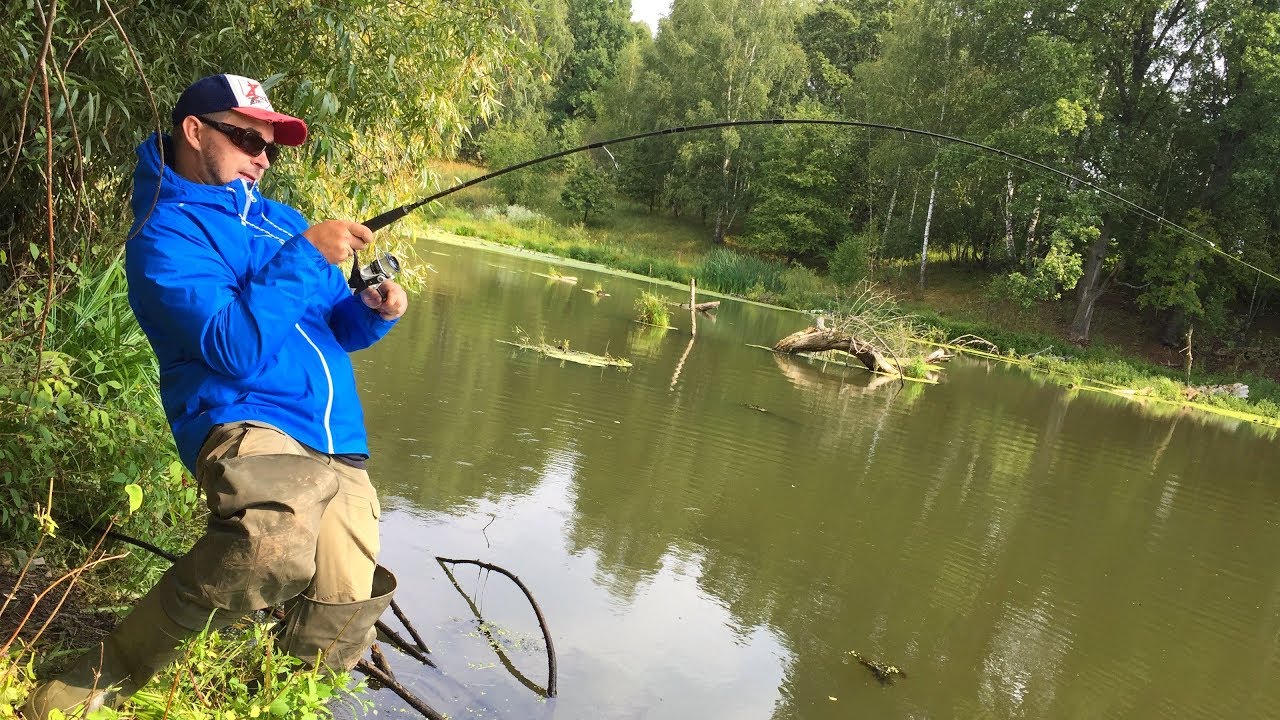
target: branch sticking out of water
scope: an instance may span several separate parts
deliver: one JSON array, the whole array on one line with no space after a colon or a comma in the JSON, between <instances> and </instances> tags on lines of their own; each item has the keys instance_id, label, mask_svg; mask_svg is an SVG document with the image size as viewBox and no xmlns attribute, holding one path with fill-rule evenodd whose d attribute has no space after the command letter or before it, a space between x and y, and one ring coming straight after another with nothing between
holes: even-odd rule
<instances>
[{"instance_id":1,"label":"branch sticking out of water","mask_svg":"<svg viewBox=\"0 0 1280 720\"><path fill-rule=\"evenodd\" d=\"M445 720L445 716L435 710L407 689L391 676L366 659L361 659L357 664L355 669L376 680L383 685L394 692L412 707L430 720Z\"/></svg>"},{"instance_id":2,"label":"branch sticking out of water","mask_svg":"<svg viewBox=\"0 0 1280 720\"><path fill-rule=\"evenodd\" d=\"M515 575L496 565L477 560L453 559L436 556L436 559L460 593L466 596L446 564L469 564L500 573L513 581L526 597L534 611L544 638L548 663L548 681L545 691L539 688L520 673L502 651L499 645L490 637L491 643L506 668L523 683L547 697L555 697L557 689L556 657L551 636L540 607L525 584ZM482 615L468 597L468 603L479 619Z\"/></svg>"}]
</instances>

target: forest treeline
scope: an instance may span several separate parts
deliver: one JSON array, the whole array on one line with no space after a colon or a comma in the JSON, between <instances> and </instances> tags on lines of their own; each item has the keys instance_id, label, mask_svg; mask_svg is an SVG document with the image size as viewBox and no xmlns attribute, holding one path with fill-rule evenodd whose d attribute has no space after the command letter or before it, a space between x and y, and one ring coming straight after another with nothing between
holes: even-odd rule
<instances>
[{"instance_id":1,"label":"forest treeline","mask_svg":"<svg viewBox=\"0 0 1280 720\"><path fill-rule=\"evenodd\" d=\"M1100 296L1111 290L1145 311L1150 335L1181 348L1190 329L1198 342L1241 344L1273 313L1277 295L1276 216L1280 136L1273 119L1280 108L1280 3L1249 0L1184 1L834 0L676 0L656 30L630 20L628 3L603 0L544 0L533 28L543 49L542 70L507 88L493 122L476 132L475 155L492 168L577 144L672 126L756 118L852 119L927 130L997 147L1103 187L1169 221L1162 223L1099 192L1033 166L957 144L884 131L802 126L727 129L646 139L543 170L570 173L564 202L587 214L612 191L657 212L704 222L710 240L827 268L835 278L852 282L887 260L918 262L919 285L928 283L930 259L944 257L989 271L989 291L1020 305L1061 298L1076 305L1070 339L1087 343ZM540 184L536 168L499 180L509 203L527 203Z\"/></svg>"}]
</instances>

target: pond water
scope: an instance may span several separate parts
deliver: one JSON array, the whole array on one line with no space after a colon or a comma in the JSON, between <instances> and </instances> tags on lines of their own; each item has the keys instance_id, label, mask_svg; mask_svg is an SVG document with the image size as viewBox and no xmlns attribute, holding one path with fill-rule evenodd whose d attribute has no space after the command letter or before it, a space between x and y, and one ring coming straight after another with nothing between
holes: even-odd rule
<instances>
[{"instance_id":1,"label":"pond water","mask_svg":"<svg viewBox=\"0 0 1280 720\"><path fill-rule=\"evenodd\" d=\"M438 270L391 337L356 357L374 456L370 468L383 499L383 560L400 577L399 601L431 647L437 670L390 652L399 680L453 718L944 718L961 717L1272 718L1280 716L1280 451L1272 432L1192 414L1155 415L1130 401L1069 390L1000 364L961 358L949 363L939 385L881 383L864 371L756 350L808 324L806 315L728 299L690 335L688 314L675 311L672 331L634 323L634 301L643 289L685 302L689 291L580 266L558 268L581 279L576 286L543 278L554 260L421 239L418 252ZM517 586L500 575L458 565L455 586L434 556L486 560L523 579L546 615L558 660L558 697L543 700L525 684L546 685L547 665L536 618ZM496 342L515 339L517 326L530 336L632 360L630 371L567 364ZM906 676L886 687L848 652L901 667ZM407 707L385 689L372 695L384 713ZM599 281L610 297L583 292Z\"/></svg>"}]
</instances>

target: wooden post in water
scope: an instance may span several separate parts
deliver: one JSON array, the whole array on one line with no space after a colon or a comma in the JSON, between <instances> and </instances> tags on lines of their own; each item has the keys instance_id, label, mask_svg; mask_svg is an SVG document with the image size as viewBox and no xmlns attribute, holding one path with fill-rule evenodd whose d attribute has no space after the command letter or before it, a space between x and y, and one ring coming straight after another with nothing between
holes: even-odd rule
<instances>
[{"instance_id":1,"label":"wooden post in water","mask_svg":"<svg viewBox=\"0 0 1280 720\"><path fill-rule=\"evenodd\" d=\"M696 297L696 279L691 277L690 284L690 301L689 305L691 318L691 338L675 369L670 385L670 389L674 390L678 381L684 365L688 357L696 339L697 320Z\"/></svg>"},{"instance_id":2,"label":"wooden post in water","mask_svg":"<svg viewBox=\"0 0 1280 720\"><path fill-rule=\"evenodd\" d=\"M691 313L691 334L696 336L696 307L697 303L696 298L696 278L691 277L690 284L690 300L689 304Z\"/></svg>"}]
</instances>

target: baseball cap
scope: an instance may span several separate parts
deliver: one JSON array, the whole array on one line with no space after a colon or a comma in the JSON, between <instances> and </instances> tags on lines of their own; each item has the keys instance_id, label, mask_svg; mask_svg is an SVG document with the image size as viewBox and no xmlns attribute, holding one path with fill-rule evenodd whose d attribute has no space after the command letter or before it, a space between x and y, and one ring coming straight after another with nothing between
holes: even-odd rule
<instances>
[{"instance_id":1,"label":"baseball cap","mask_svg":"<svg viewBox=\"0 0 1280 720\"><path fill-rule=\"evenodd\" d=\"M205 77L193 83L184 90L172 112L172 122L176 126L189 115L200 115L229 110L272 123L275 130L275 142L282 145L293 146L301 145L307 139L307 127L304 121L298 118L276 112L258 81L238 75L220 74Z\"/></svg>"}]
</instances>

